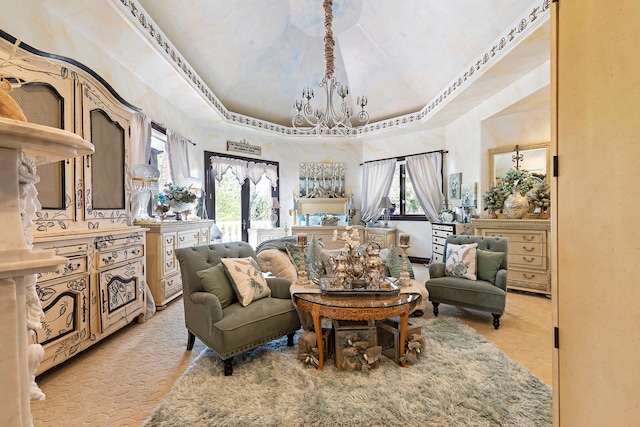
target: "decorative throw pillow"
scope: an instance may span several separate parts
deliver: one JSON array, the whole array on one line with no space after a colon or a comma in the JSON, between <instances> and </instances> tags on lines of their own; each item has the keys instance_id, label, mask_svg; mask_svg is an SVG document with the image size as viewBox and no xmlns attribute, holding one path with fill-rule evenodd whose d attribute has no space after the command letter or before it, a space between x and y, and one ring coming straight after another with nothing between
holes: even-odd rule
<instances>
[{"instance_id":1,"label":"decorative throw pillow","mask_svg":"<svg viewBox=\"0 0 640 427\"><path fill-rule=\"evenodd\" d=\"M477 276L478 280L484 280L495 284L496 276L502 262L505 256L505 252L495 252L478 249L477 252Z\"/></svg>"},{"instance_id":2,"label":"decorative throw pillow","mask_svg":"<svg viewBox=\"0 0 640 427\"><path fill-rule=\"evenodd\" d=\"M472 280L476 280L476 259L477 243L463 245L449 244L447 246L445 266L445 275L448 276L462 277Z\"/></svg>"},{"instance_id":3,"label":"decorative throw pillow","mask_svg":"<svg viewBox=\"0 0 640 427\"><path fill-rule=\"evenodd\" d=\"M259 299L270 296L271 291L264 278L257 262L251 257L245 258L225 258L221 259L231 280L233 286L239 301L243 306L247 306L252 302Z\"/></svg>"},{"instance_id":4,"label":"decorative throw pillow","mask_svg":"<svg viewBox=\"0 0 640 427\"><path fill-rule=\"evenodd\" d=\"M286 252L276 249L268 249L260 252L257 256L262 271L269 271L277 277L283 277L288 279L293 283L297 278L297 270L290 259Z\"/></svg>"},{"instance_id":5,"label":"decorative throw pillow","mask_svg":"<svg viewBox=\"0 0 640 427\"><path fill-rule=\"evenodd\" d=\"M198 271L197 274L205 291L214 294L219 300L223 309L236 302L238 299L225 271L225 266L221 263L204 270Z\"/></svg>"}]
</instances>

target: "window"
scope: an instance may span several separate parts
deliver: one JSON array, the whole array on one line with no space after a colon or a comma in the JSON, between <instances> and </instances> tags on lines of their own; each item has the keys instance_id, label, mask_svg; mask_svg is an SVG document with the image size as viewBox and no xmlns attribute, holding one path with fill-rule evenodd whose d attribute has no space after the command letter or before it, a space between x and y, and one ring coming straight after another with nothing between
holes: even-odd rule
<instances>
[{"instance_id":1,"label":"window","mask_svg":"<svg viewBox=\"0 0 640 427\"><path fill-rule=\"evenodd\" d=\"M406 171L405 161L403 160L397 163L389 195L392 204L396 206L395 210L391 215L391 219L406 219L417 220L426 219L424 212L415 193L413 186Z\"/></svg>"}]
</instances>

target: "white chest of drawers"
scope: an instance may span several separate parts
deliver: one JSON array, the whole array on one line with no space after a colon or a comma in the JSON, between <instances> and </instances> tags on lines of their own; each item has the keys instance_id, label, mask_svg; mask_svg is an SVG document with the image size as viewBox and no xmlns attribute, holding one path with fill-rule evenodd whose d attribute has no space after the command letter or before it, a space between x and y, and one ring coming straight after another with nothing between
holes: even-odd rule
<instances>
[{"instance_id":1,"label":"white chest of drawers","mask_svg":"<svg viewBox=\"0 0 640 427\"><path fill-rule=\"evenodd\" d=\"M508 279L507 284L509 288L547 294L551 294L550 247L550 220L504 219L472 219L477 235L487 236L504 237L509 239Z\"/></svg>"},{"instance_id":2,"label":"white chest of drawers","mask_svg":"<svg viewBox=\"0 0 640 427\"><path fill-rule=\"evenodd\" d=\"M431 262L433 263L440 262L438 263L444 262L444 246L447 236L457 234L467 234L471 235L474 234L473 227L471 224L465 223L432 223L432 253Z\"/></svg>"},{"instance_id":3,"label":"white chest of drawers","mask_svg":"<svg viewBox=\"0 0 640 427\"><path fill-rule=\"evenodd\" d=\"M182 282L178 262L175 256L175 249L205 244L210 244L210 230L214 220L201 220L199 221L167 221L150 224L140 224L148 228L147 236L147 262L148 268L147 281L157 307L163 307L169 302L182 294Z\"/></svg>"}]
</instances>

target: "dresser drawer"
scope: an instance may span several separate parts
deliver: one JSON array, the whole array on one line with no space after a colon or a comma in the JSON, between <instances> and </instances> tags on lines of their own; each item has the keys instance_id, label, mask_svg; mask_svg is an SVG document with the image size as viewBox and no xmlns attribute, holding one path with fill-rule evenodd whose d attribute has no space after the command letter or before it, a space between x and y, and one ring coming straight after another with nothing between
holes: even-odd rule
<instances>
[{"instance_id":1,"label":"dresser drawer","mask_svg":"<svg viewBox=\"0 0 640 427\"><path fill-rule=\"evenodd\" d=\"M432 243L435 245L444 245L446 241L446 237L433 236Z\"/></svg>"},{"instance_id":2,"label":"dresser drawer","mask_svg":"<svg viewBox=\"0 0 640 427\"><path fill-rule=\"evenodd\" d=\"M549 281L549 276L547 271L528 271L515 269L511 269L508 273L508 280L516 282L526 282L542 284L546 286Z\"/></svg>"},{"instance_id":3,"label":"dresser drawer","mask_svg":"<svg viewBox=\"0 0 640 427\"><path fill-rule=\"evenodd\" d=\"M546 256L546 245L542 245L541 243L536 243L518 242L510 241L509 248L509 252L510 256L527 255Z\"/></svg>"},{"instance_id":4,"label":"dresser drawer","mask_svg":"<svg viewBox=\"0 0 640 427\"><path fill-rule=\"evenodd\" d=\"M434 244L433 243L433 247L432 251L435 253L442 255L444 254L444 245Z\"/></svg>"},{"instance_id":5,"label":"dresser drawer","mask_svg":"<svg viewBox=\"0 0 640 427\"><path fill-rule=\"evenodd\" d=\"M538 268L547 269L547 257L545 256L528 255L512 254L510 252L508 262L510 267L514 267L518 266L523 267Z\"/></svg>"},{"instance_id":6,"label":"dresser drawer","mask_svg":"<svg viewBox=\"0 0 640 427\"><path fill-rule=\"evenodd\" d=\"M531 231L527 231L519 232L515 231L493 230L483 230L482 235L486 236L499 237L504 237L510 240L510 246L512 242L539 243L546 243L546 233L543 231L539 232Z\"/></svg>"},{"instance_id":7,"label":"dresser drawer","mask_svg":"<svg viewBox=\"0 0 640 427\"><path fill-rule=\"evenodd\" d=\"M433 230L433 237L443 237L445 238L450 235L453 235L453 230L449 231L441 230Z\"/></svg>"},{"instance_id":8,"label":"dresser drawer","mask_svg":"<svg viewBox=\"0 0 640 427\"><path fill-rule=\"evenodd\" d=\"M453 234L456 227L452 224L432 224L432 230L437 230L449 232L449 234Z\"/></svg>"},{"instance_id":9,"label":"dresser drawer","mask_svg":"<svg viewBox=\"0 0 640 427\"><path fill-rule=\"evenodd\" d=\"M198 245L199 241L200 231L198 230L191 230L187 231L178 232L178 242L177 247L180 248L188 247Z\"/></svg>"},{"instance_id":10,"label":"dresser drawer","mask_svg":"<svg viewBox=\"0 0 640 427\"><path fill-rule=\"evenodd\" d=\"M444 262L443 259L443 255L435 252L433 252L432 259L432 263L440 263Z\"/></svg>"},{"instance_id":11,"label":"dresser drawer","mask_svg":"<svg viewBox=\"0 0 640 427\"><path fill-rule=\"evenodd\" d=\"M204 228L200 230L200 244L209 244L210 242L210 228Z\"/></svg>"},{"instance_id":12,"label":"dresser drawer","mask_svg":"<svg viewBox=\"0 0 640 427\"><path fill-rule=\"evenodd\" d=\"M178 269L177 261L175 257L174 250L172 247L164 247L163 250L163 259L161 276L166 276L167 274L171 274L177 271Z\"/></svg>"},{"instance_id":13,"label":"dresser drawer","mask_svg":"<svg viewBox=\"0 0 640 427\"><path fill-rule=\"evenodd\" d=\"M140 244L138 245L134 245L127 247L121 247L116 249L101 251L98 255L98 268L114 265L122 262L144 257L144 244Z\"/></svg>"},{"instance_id":14,"label":"dresser drawer","mask_svg":"<svg viewBox=\"0 0 640 427\"><path fill-rule=\"evenodd\" d=\"M162 242L163 246L170 246L175 245L176 241L176 236L175 232L170 234L163 234L162 237Z\"/></svg>"},{"instance_id":15,"label":"dresser drawer","mask_svg":"<svg viewBox=\"0 0 640 427\"><path fill-rule=\"evenodd\" d=\"M178 294L182 292L181 274L178 274L162 280L162 288L163 298L165 301Z\"/></svg>"}]
</instances>

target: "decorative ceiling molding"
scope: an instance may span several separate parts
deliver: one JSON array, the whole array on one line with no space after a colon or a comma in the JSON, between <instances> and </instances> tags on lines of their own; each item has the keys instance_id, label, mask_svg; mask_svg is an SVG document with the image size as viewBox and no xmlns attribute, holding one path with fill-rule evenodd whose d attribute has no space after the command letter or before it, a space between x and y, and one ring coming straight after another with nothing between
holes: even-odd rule
<instances>
[{"instance_id":1,"label":"decorative ceiling molding","mask_svg":"<svg viewBox=\"0 0 640 427\"><path fill-rule=\"evenodd\" d=\"M357 137L425 122L439 111L508 52L536 28L549 18L551 0L536 0L514 23L497 38L444 89L423 108L417 112L375 122L359 128L357 132L350 133L348 137ZM291 127L281 125L229 111L184 58L140 4L135 0L110 0L135 26L151 43L154 48L162 55L203 98L206 102L226 120L234 124L271 132L285 136L314 137L318 136L304 134ZM344 136L334 129L328 136Z\"/></svg>"}]
</instances>

